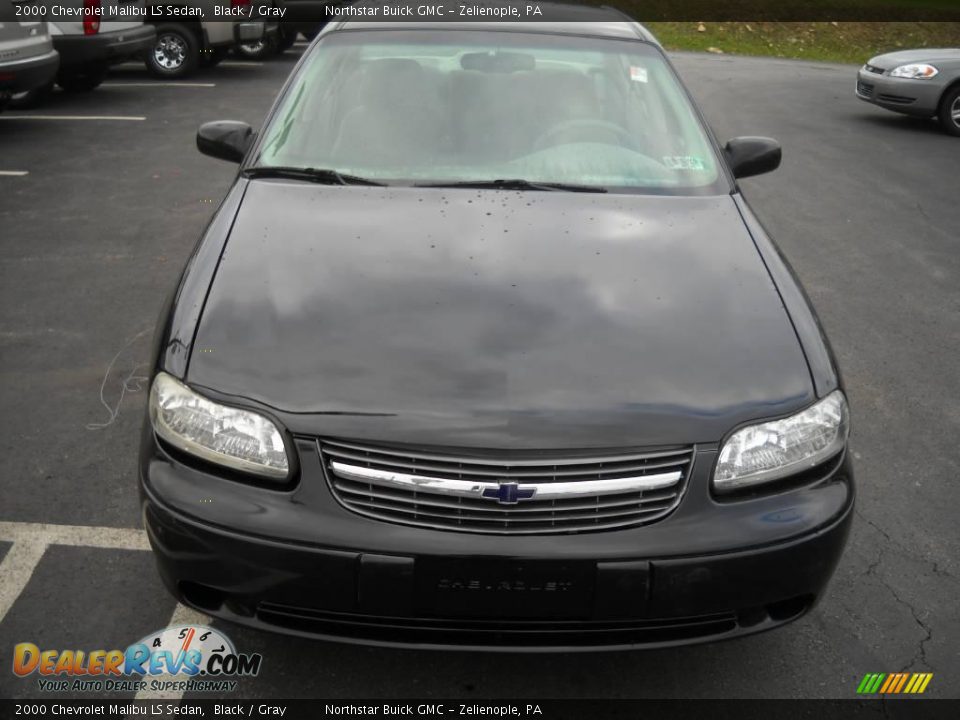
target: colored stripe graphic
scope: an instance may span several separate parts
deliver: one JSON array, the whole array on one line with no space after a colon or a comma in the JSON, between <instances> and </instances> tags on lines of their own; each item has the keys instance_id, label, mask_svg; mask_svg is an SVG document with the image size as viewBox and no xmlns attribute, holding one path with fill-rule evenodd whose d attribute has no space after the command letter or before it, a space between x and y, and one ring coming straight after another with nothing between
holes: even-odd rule
<instances>
[{"instance_id":1,"label":"colored stripe graphic","mask_svg":"<svg viewBox=\"0 0 960 720\"><path fill-rule=\"evenodd\" d=\"M890 675L889 675L879 691L882 695L883 694L887 693L890 688L894 685L897 679L899 679L899 675L895 673Z\"/></svg>"},{"instance_id":2,"label":"colored stripe graphic","mask_svg":"<svg viewBox=\"0 0 960 720\"><path fill-rule=\"evenodd\" d=\"M933 673L907 673L868 673L864 675L856 690L857 694L922 694L926 689L932 679Z\"/></svg>"}]
</instances>

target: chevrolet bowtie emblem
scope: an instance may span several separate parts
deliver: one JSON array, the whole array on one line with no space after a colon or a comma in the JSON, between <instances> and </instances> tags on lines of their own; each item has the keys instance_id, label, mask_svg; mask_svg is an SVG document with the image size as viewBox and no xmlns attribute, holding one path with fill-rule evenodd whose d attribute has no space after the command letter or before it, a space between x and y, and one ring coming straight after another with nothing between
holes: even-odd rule
<instances>
[{"instance_id":1,"label":"chevrolet bowtie emblem","mask_svg":"<svg viewBox=\"0 0 960 720\"><path fill-rule=\"evenodd\" d=\"M532 498L536 492L536 488L528 486L521 487L517 482L500 483L497 488L487 488L483 490L482 497L496 500L498 504L507 505L517 504L520 500L527 500Z\"/></svg>"}]
</instances>

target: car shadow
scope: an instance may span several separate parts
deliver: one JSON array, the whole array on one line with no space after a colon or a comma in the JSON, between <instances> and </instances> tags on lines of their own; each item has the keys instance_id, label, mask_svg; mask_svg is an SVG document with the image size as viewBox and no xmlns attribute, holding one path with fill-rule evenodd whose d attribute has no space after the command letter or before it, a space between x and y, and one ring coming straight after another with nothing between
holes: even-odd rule
<instances>
[{"instance_id":1,"label":"car shadow","mask_svg":"<svg viewBox=\"0 0 960 720\"><path fill-rule=\"evenodd\" d=\"M944 136L948 137L935 119L895 114L886 115L872 114L863 114L859 116L860 120L878 127L886 128L897 131L906 131Z\"/></svg>"}]
</instances>

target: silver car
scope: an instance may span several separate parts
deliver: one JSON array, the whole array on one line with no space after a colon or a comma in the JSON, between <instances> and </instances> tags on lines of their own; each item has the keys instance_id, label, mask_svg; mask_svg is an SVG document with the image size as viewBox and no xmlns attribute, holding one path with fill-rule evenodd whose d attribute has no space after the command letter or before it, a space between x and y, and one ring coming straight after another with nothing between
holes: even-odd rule
<instances>
[{"instance_id":1,"label":"silver car","mask_svg":"<svg viewBox=\"0 0 960 720\"><path fill-rule=\"evenodd\" d=\"M33 90L50 82L57 72L60 57L53 46L46 22L13 22L5 21L0 23L0 110L4 107L13 95ZM0 0L0 17L13 16L13 10L9 0Z\"/></svg>"},{"instance_id":2,"label":"silver car","mask_svg":"<svg viewBox=\"0 0 960 720\"><path fill-rule=\"evenodd\" d=\"M869 60L858 73L856 93L860 99L893 111L921 117L936 117L947 132L960 137L960 48L947 49L928 49L901 51L880 55Z\"/></svg>"}]
</instances>

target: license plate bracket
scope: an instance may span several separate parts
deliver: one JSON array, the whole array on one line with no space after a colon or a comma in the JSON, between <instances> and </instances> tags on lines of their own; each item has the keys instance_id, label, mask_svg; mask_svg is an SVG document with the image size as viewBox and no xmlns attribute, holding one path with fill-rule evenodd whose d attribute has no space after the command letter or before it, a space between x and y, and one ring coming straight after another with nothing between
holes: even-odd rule
<instances>
[{"instance_id":1,"label":"license plate bracket","mask_svg":"<svg viewBox=\"0 0 960 720\"><path fill-rule=\"evenodd\" d=\"M596 563L587 561L533 561L489 559L457 558L437 560L418 559L415 565L416 601L420 612L437 617L518 619L558 619L587 618L591 615L596 579Z\"/></svg>"}]
</instances>

